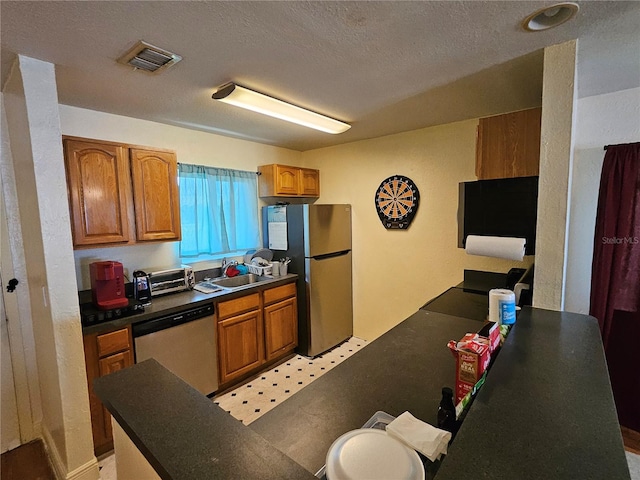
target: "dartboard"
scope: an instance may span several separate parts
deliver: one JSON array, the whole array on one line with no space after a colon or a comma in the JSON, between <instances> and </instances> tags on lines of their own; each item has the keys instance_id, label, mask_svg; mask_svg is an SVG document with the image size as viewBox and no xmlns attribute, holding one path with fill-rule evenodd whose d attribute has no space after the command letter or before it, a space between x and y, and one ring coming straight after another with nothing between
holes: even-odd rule
<instances>
[{"instance_id":1,"label":"dartboard","mask_svg":"<svg viewBox=\"0 0 640 480\"><path fill-rule=\"evenodd\" d=\"M385 228L390 229L404 229L408 228L416 213L419 203L419 192L413 181L407 177L400 175L394 175L384 180L377 189L375 196L375 205L380 219Z\"/></svg>"}]
</instances>

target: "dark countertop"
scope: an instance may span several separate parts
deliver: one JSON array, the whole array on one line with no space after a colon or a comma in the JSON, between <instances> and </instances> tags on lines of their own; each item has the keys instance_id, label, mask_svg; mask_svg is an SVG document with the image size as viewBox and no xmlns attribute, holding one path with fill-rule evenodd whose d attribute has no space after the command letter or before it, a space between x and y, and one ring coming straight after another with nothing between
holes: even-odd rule
<instances>
[{"instance_id":1,"label":"dark countertop","mask_svg":"<svg viewBox=\"0 0 640 480\"><path fill-rule=\"evenodd\" d=\"M508 288L507 283L509 274L472 270L468 270L464 269L464 281L455 286L464 289L465 291L488 295L488 293L491 289L500 288ZM511 269L515 271L520 269Z\"/></svg>"},{"instance_id":2,"label":"dark countertop","mask_svg":"<svg viewBox=\"0 0 640 480\"><path fill-rule=\"evenodd\" d=\"M483 294L466 291L462 288L452 287L437 297L431 300L421 307L421 310L431 311L474 320L483 321L487 320L489 305L488 294Z\"/></svg>"},{"instance_id":3,"label":"dark countertop","mask_svg":"<svg viewBox=\"0 0 640 480\"><path fill-rule=\"evenodd\" d=\"M100 333L143 321L174 313L189 307L196 307L207 303L228 300L246 295L252 291L259 291L292 282L297 279L299 275L290 273L286 275L229 290L206 294L193 290L153 297L151 304L145 308L144 312L127 317L87 326L83 326L82 331L84 335Z\"/></svg>"},{"instance_id":4,"label":"dark countertop","mask_svg":"<svg viewBox=\"0 0 640 480\"><path fill-rule=\"evenodd\" d=\"M421 310L246 427L155 362L144 362L94 381L96 393L161 476L174 479L239 478L310 478L324 463L327 450L339 435L362 426L378 409L395 416L407 410L419 419L435 425L441 387L454 384L456 363L445 343L479 328L478 321ZM597 323L593 317L528 308L522 311L437 474L437 480L472 478L509 479L611 479L630 480Z\"/></svg>"},{"instance_id":5,"label":"dark countertop","mask_svg":"<svg viewBox=\"0 0 640 480\"><path fill-rule=\"evenodd\" d=\"M201 480L214 479L273 480L290 479L294 480L315 479L313 475L272 446L267 441L232 417L206 397L171 373L154 360L149 360L95 380L93 389L140 451L163 479L186 480Z\"/></svg>"},{"instance_id":6,"label":"dark countertop","mask_svg":"<svg viewBox=\"0 0 640 480\"><path fill-rule=\"evenodd\" d=\"M483 478L495 480L560 479L630 479L613 399L597 320L589 316L524 307L470 410L438 473L437 480Z\"/></svg>"},{"instance_id":7,"label":"dark countertop","mask_svg":"<svg viewBox=\"0 0 640 480\"><path fill-rule=\"evenodd\" d=\"M419 311L313 382L302 390L248 426L302 466L315 473L324 465L327 451L335 439L348 431L360 428L378 409L396 417L405 411L410 411L417 419L436 425L442 386L453 386L455 375L455 360L446 345L449 340L457 340L466 333L477 331L481 325L477 321L424 311Z\"/></svg>"}]
</instances>

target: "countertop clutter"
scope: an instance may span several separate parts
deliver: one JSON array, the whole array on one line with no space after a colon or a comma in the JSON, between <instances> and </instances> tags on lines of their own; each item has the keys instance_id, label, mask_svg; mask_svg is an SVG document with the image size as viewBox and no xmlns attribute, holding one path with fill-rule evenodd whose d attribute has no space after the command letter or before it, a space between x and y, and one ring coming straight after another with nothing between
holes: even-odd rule
<instances>
[{"instance_id":1,"label":"countertop clutter","mask_svg":"<svg viewBox=\"0 0 640 480\"><path fill-rule=\"evenodd\" d=\"M379 409L395 416L407 410L420 420L435 424L442 386L454 382L455 363L446 347L447 341L478 329L478 321L422 309L247 427L154 363L148 361L97 380L94 387L100 398L162 478L275 478L271 472L280 472L277 478L309 478L324 464L326 453L332 442L348 431L361 427ZM427 470L427 478L448 479L471 478L630 479L596 320L589 316L524 307L445 458ZM136 399L126 393L135 390Z\"/></svg>"},{"instance_id":2,"label":"countertop clutter","mask_svg":"<svg viewBox=\"0 0 640 480\"><path fill-rule=\"evenodd\" d=\"M232 299L246 294L252 290L259 291L265 288L272 288L292 281L297 278L297 274L289 274L232 289L226 289L208 294L192 290L152 298L152 303L144 308L144 312L110 321L88 326L83 326L83 335L105 332L116 328L151 319L163 315L168 315L190 307L196 307L212 301ZM91 301L91 292L81 292L80 302Z\"/></svg>"}]
</instances>

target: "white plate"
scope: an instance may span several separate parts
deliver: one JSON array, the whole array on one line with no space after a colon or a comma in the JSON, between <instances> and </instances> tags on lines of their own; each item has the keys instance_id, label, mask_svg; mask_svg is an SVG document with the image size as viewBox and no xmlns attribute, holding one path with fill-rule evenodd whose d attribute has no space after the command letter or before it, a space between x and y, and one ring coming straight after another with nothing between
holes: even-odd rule
<instances>
[{"instance_id":1,"label":"white plate","mask_svg":"<svg viewBox=\"0 0 640 480\"><path fill-rule=\"evenodd\" d=\"M383 431L375 429L359 429L348 432L335 440L328 451L326 463L327 480L425 480L425 474L424 467L417 453Z\"/></svg>"}]
</instances>

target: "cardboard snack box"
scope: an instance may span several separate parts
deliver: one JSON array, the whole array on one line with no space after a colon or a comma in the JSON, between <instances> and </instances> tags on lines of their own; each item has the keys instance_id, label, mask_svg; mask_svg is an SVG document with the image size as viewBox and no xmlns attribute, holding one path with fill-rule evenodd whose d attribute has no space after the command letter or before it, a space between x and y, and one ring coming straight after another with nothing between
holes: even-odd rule
<instances>
[{"instance_id":1,"label":"cardboard snack box","mask_svg":"<svg viewBox=\"0 0 640 480\"><path fill-rule=\"evenodd\" d=\"M496 350L500 343L500 330L498 326L495 322L489 322L483 326L481 330L477 333L467 333L459 342L451 341L447 344L456 359L456 385L455 389L456 403L460 402L473 388L488 367L491 360L492 353Z\"/></svg>"}]
</instances>

